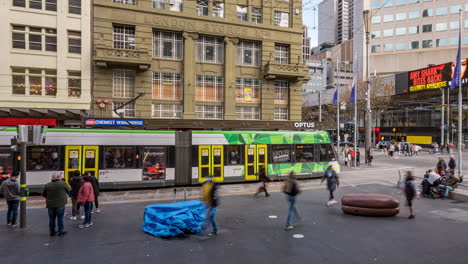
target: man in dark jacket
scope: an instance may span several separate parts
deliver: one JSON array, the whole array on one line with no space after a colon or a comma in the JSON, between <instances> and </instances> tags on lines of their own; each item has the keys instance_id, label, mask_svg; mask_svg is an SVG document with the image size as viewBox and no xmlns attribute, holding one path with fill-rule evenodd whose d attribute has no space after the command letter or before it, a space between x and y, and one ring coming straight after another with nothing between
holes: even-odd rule
<instances>
[{"instance_id":1,"label":"man in dark jacket","mask_svg":"<svg viewBox=\"0 0 468 264\"><path fill-rule=\"evenodd\" d=\"M449 169L453 175L454 171L455 173L456 163L456 162L454 158L454 155L450 155L450 160L448 165Z\"/></svg>"},{"instance_id":2,"label":"man in dark jacket","mask_svg":"<svg viewBox=\"0 0 468 264\"><path fill-rule=\"evenodd\" d=\"M86 171L86 176L88 176L90 178L92 186L93 186L93 190L95 199L94 204L95 202L95 212L98 213L100 212L98 199L99 193L99 183L97 178L91 174L92 173L88 171L87 173Z\"/></svg>"},{"instance_id":3,"label":"man in dark jacket","mask_svg":"<svg viewBox=\"0 0 468 264\"><path fill-rule=\"evenodd\" d=\"M439 175L441 172L442 171L446 171L447 167L447 165L443 158L444 157L439 157L438 160L439 160L436 166L438 170Z\"/></svg>"},{"instance_id":4,"label":"man in dark jacket","mask_svg":"<svg viewBox=\"0 0 468 264\"><path fill-rule=\"evenodd\" d=\"M66 234L64 230L64 220L65 206L67 203L67 196L70 190L66 183L61 180L61 174L53 174L50 182L44 186L43 195L46 199L46 207L48 208L50 236L55 236L57 233L55 227L57 218L58 231L58 235L62 236Z\"/></svg>"},{"instance_id":5,"label":"man in dark jacket","mask_svg":"<svg viewBox=\"0 0 468 264\"><path fill-rule=\"evenodd\" d=\"M17 226L17 222L18 208L20 200L20 186L18 180L17 180L19 173L16 171L12 173L9 179L5 180L0 187L0 193L4 193L3 194L7 203L8 208L7 215L7 225L13 227Z\"/></svg>"},{"instance_id":6,"label":"man in dark jacket","mask_svg":"<svg viewBox=\"0 0 468 264\"><path fill-rule=\"evenodd\" d=\"M81 187L83 180L83 179L80 175L80 171L74 171L73 177L69 179L69 184L71 188L71 195L70 195L72 202L72 216L69 218L74 221L77 220L77 214L79 214L80 210L80 205L77 201L78 192ZM84 215L82 213L81 218L84 219Z\"/></svg>"}]
</instances>

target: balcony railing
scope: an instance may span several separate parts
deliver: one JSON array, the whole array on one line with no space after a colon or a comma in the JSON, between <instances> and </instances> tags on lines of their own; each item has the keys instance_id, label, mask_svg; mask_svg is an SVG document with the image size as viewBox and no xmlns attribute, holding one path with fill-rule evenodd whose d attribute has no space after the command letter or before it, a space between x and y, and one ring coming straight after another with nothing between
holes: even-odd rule
<instances>
[{"instance_id":1,"label":"balcony railing","mask_svg":"<svg viewBox=\"0 0 468 264\"><path fill-rule=\"evenodd\" d=\"M281 64L270 62L265 66L264 75L266 79L273 79L277 78L298 80L307 78L308 74L308 67L302 64Z\"/></svg>"},{"instance_id":2,"label":"balcony railing","mask_svg":"<svg viewBox=\"0 0 468 264\"><path fill-rule=\"evenodd\" d=\"M152 59L150 52L146 50L134 50L118 49L106 47L97 47L94 59L97 66L102 67L107 67L111 65L121 65L125 66L136 67L142 70L147 70L150 68Z\"/></svg>"}]
</instances>

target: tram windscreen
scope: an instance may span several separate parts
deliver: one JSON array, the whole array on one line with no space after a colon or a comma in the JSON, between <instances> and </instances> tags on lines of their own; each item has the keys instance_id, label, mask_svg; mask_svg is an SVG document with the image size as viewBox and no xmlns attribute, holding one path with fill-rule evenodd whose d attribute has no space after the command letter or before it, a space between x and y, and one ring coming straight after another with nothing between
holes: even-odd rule
<instances>
[{"instance_id":1,"label":"tram windscreen","mask_svg":"<svg viewBox=\"0 0 468 264\"><path fill-rule=\"evenodd\" d=\"M320 161L323 162L335 161L336 159L331 145L329 144L320 144Z\"/></svg>"}]
</instances>

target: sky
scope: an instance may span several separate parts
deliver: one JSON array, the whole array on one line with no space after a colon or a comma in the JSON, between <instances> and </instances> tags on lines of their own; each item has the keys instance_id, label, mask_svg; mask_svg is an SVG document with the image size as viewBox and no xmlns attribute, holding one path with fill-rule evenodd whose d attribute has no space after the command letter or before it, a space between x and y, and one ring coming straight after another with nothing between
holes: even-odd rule
<instances>
[{"instance_id":1,"label":"sky","mask_svg":"<svg viewBox=\"0 0 468 264\"><path fill-rule=\"evenodd\" d=\"M318 4L323 0L302 0L303 2L303 22L307 27L308 25L309 33L309 37L311 37L311 47L314 47L318 45L318 29L317 25L318 23L317 19L318 10L317 12L318 6Z\"/></svg>"}]
</instances>

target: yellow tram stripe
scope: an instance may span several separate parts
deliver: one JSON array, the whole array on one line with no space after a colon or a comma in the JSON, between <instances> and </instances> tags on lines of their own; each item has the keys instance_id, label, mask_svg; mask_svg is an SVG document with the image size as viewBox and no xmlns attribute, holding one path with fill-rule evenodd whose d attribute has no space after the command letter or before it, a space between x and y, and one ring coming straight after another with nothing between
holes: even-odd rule
<instances>
[{"instance_id":1,"label":"yellow tram stripe","mask_svg":"<svg viewBox=\"0 0 468 264\"><path fill-rule=\"evenodd\" d=\"M20 187L22 188L26 188L27 186L27 184L21 184Z\"/></svg>"}]
</instances>

